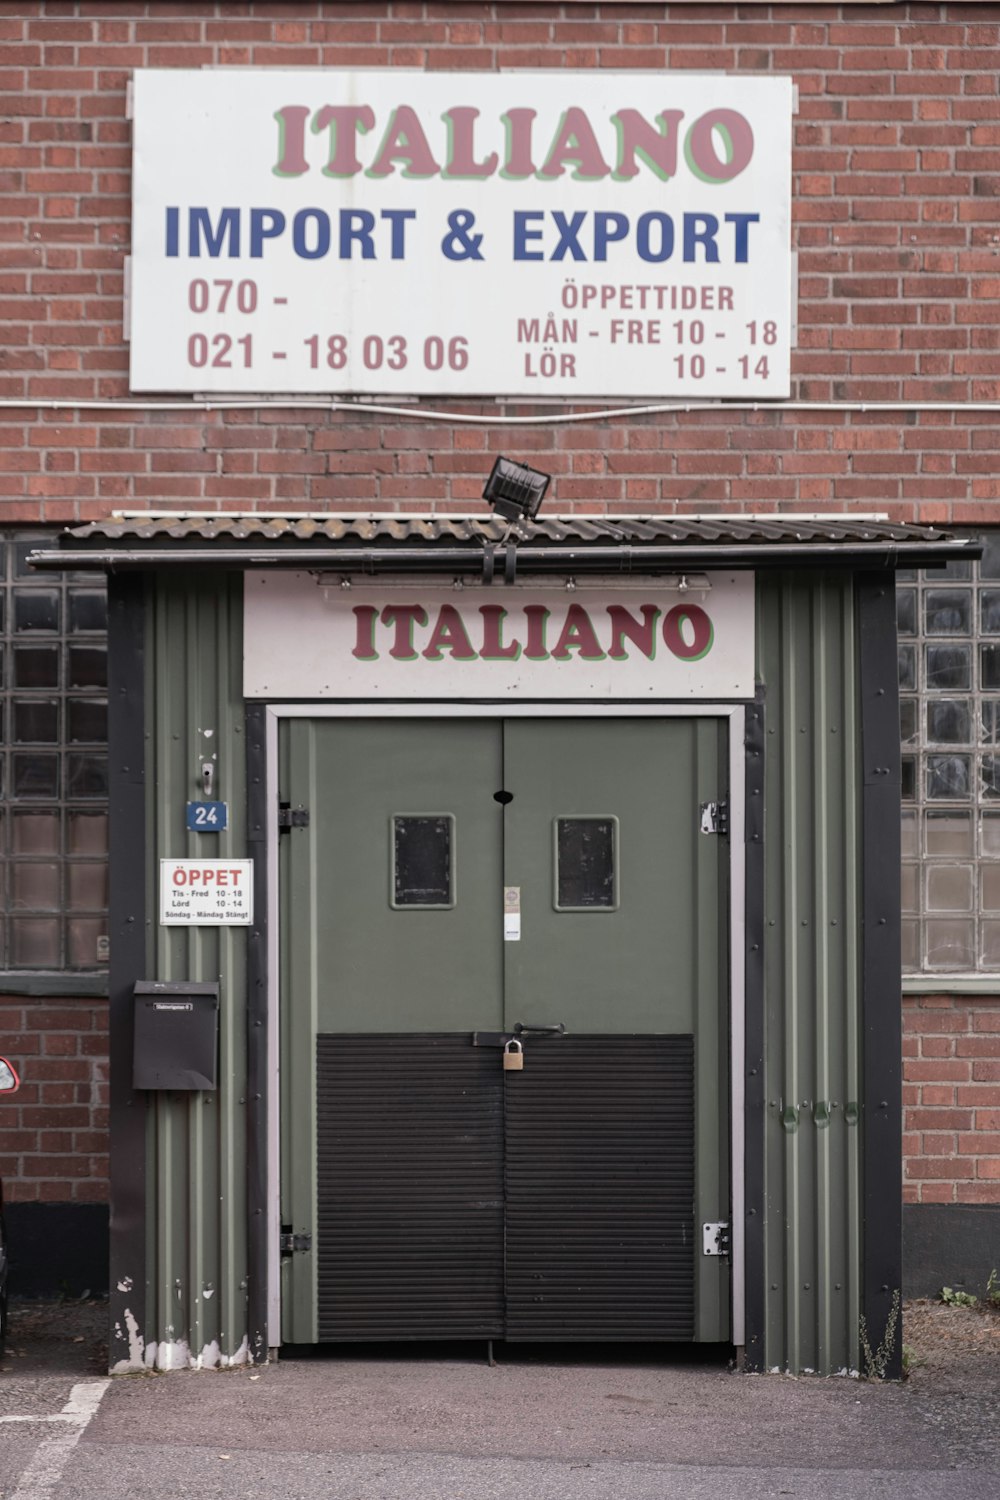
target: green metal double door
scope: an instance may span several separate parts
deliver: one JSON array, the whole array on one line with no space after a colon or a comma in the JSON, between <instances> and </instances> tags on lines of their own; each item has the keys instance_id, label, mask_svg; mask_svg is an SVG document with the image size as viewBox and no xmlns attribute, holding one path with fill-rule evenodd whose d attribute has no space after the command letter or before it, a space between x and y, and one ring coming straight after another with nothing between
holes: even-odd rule
<instances>
[{"instance_id":1,"label":"green metal double door","mask_svg":"<svg viewBox=\"0 0 1000 1500\"><path fill-rule=\"evenodd\" d=\"M700 806L725 797L725 724L716 718L629 717L319 718L283 722L280 794L292 811L307 810L281 840L281 1129L282 1335L285 1342L486 1337L513 1340L726 1340L729 1328L728 1262L703 1254L702 1224L729 1218L727 839L701 831Z\"/></svg>"}]
</instances>

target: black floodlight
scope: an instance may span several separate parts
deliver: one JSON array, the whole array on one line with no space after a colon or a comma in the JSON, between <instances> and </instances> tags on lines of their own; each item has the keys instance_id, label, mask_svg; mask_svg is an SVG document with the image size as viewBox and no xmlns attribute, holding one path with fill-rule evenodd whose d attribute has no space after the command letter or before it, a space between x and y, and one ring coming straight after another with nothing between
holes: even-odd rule
<instances>
[{"instance_id":1,"label":"black floodlight","mask_svg":"<svg viewBox=\"0 0 1000 1500\"><path fill-rule=\"evenodd\" d=\"M495 461L483 492L483 498L491 504L495 513L510 523L520 519L535 520L552 476L500 455Z\"/></svg>"}]
</instances>

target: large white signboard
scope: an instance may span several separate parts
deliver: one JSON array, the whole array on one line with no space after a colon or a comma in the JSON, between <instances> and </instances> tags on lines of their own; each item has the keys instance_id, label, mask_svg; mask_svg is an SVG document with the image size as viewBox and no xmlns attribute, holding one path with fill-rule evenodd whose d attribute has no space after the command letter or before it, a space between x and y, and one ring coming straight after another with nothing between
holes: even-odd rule
<instances>
[{"instance_id":1,"label":"large white signboard","mask_svg":"<svg viewBox=\"0 0 1000 1500\"><path fill-rule=\"evenodd\" d=\"M244 69L137 71L134 82L134 197L131 315L131 386L137 391L519 395L533 397L785 397L789 394L791 79L716 74L542 71L495 73Z\"/></svg>"},{"instance_id":2,"label":"large white signboard","mask_svg":"<svg viewBox=\"0 0 1000 1500\"><path fill-rule=\"evenodd\" d=\"M278 699L370 698L413 699L748 699L754 694L754 587L752 573L712 574L710 588L679 591L656 580L627 589L586 584L576 588L470 585L459 591L423 578L410 586L325 584L310 574L247 572L245 586L244 689L246 697Z\"/></svg>"},{"instance_id":3,"label":"large white signboard","mask_svg":"<svg viewBox=\"0 0 1000 1500\"><path fill-rule=\"evenodd\" d=\"M160 925L250 925L253 916L252 860L198 860L162 858L160 862Z\"/></svg>"}]
</instances>

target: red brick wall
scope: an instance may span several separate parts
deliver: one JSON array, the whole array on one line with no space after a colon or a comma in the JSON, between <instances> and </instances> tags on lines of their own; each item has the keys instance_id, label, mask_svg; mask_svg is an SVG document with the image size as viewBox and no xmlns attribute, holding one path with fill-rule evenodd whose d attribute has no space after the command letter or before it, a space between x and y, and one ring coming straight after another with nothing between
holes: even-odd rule
<instances>
[{"instance_id":1,"label":"red brick wall","mask_svg":"<svg viewBox=\"0 0 1000 1500\"><path fill-rule=\"evenodd\" d=\"M553 472L555 504L569 508L873 507L932 521L992 518L1000 487L997 415L958 406L1000 398L1000 261L997 256L1000 116L996 68L1000 15L994 6L925 5L858 6L368 4L358 5L41 4L0 4L0 83L14 98L0 131L0 314L9 324L0 358L0 395L29 403L1 413L5 510L11 520L86 520L116 506L304 508L465 506L475 500L501 431L319 412L157 413L77 410L74 401L127 397L126 347L122 337L123 256L129 245L130 128L125 116L125 83L135 66L270 65L493 69L524 67L721 69L791 73L801 90L794 151L794 236L800 259L798 347L793 357L794 396L801 401L947 402L941 412L719 411L505 431L501 440ZM66 408L43 413L31 399L65 400Z\"/></svg>"},{"instance_id":2,"label":"red brick wall","mask_svg":"<svg viewBox=\"0 0 1000 1500\"><path fill-rule=\"evenodd\" d=\"M104 1203L108 1197L107 1166L108 1049L106 1000L0 998L0 1053L11 1058L23 1080L17 1094L0 1097L0 1173L6 1202Z\"/></svg>"},{"instance_id":3,"label":"red brick wall","mask_svg":"<svg viewBox=\"0 0 1000 1500\"><path fill-rule=\"evenodd\" d=\"M904 1201L910 1203L1000 1204L1000 997L908 996L904 1003Z\"/></svg>"},{"instance_id":4,"label":"red brick wall","mask_svg":"<svg viewBox=\"0 0 1000 1500\"><path fill-rule=\"evenodd\" d=\"M900 519L983 522L1000 519L1000 420L983 403L1000 401L1000 10L996 5L716 5L278 4L0 3L0 88L8 95L0 122L0 390L0 422L0 524L89 520L118 507L304 510L414 507L465 510L476 503L495 452L519 453L554 475L553 502L558 510L881 509ZM130 128L125 116L125 83L136 66L385 66L431 69L580 68L728 70L791 73L801 92L793 161L794 243L799 255L798 342L792 358L793 398L806 406L756 412L735 407L561 424L552 408L507 404L502 415L544 416L541 426L467 426L427 421L417 405L407 417L289 408L157 411L128 401L126 345L122 336L123 258L129 248ZM910 1201L1000 1202L1000 1001L946 999L907 1002L907 1195ZM95 1002L0 1001L27 1079L19 1099L1 1104L8 1194L61 1200L102 1198L104 1079L104 1008ZM439 401L427 406L496 414L488 405ZM864 412L830 403L893 402L894 407Z\"/></svg>"}]
</instances>

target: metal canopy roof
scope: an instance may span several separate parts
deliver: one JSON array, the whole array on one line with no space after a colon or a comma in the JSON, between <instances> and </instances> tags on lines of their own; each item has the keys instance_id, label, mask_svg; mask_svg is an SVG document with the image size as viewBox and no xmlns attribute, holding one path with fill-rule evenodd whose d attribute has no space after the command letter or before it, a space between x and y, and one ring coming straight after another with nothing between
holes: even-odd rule
<instances>
[{"instance_id":1,"label":"metal canopy roof","mask_svg":"<svg viewBox=\"0 0 1000 1500\"><path fill-rule=\"evenodd\" d=\"M881 567L938 565L960 556L978 556L981 549L976 540L954 537L938 529L849 516L825 518L784 515L680 516L553 516L510 529L494 517L375 515L309 517L207 513L201 515L114 517L63 533L58 550L41 548L29 555L34 567L56 569L156 569L175 566L240 568L293 567L367 572L440 571L507 574L519 573L654 572L690 569L779 567L792 565Z\"/></svg>"}]
</instances>

